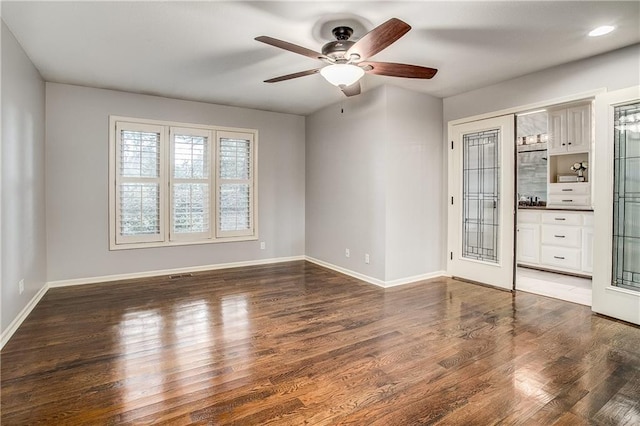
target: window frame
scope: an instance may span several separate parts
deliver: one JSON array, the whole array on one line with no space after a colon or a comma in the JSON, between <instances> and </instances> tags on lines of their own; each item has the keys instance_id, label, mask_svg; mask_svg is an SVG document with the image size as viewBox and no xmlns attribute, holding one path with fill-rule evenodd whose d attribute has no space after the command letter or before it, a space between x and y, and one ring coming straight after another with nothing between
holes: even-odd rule
<instances>
[{"instance_id":1,"label":"window frame","mask_svg":"<svg viewBox=\"0 0 640 426\"><path fill-rule=\"evenodd\" d=\"M109 250L115 250L204 244L228 242L253 241L258 239L258 130L252 129L219 126L109 115ZM160 135L160 235L153 238L145 236L123 236L119 234L120 218L118 211L119 205L119 185L124 179L119 174L118 155L121 148L120 140L122 128L133 131L161 130ZM182 235L173 232L173 201L174 170L173 159L174 135L177 129L177 134L209 135L208 157L209 161L209 231L205 233L186 233ZM238 138L251 136L250 183L250 228L245 231L220 232L219 205L219 146L220 134L233 135Z\"/></svg>"}]
</instances>

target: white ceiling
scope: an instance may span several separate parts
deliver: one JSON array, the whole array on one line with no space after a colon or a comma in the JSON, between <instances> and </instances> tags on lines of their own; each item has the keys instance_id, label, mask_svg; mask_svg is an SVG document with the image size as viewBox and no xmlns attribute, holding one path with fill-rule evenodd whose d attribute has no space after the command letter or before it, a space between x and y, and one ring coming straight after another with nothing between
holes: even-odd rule
<instances>
[{"instance_id":1,"label":"white ceiling","mask_svg":"<svg viewBox=\"0 0 640 426\"><path fill-rule=\"evenodd\" d=\"M439 68L439 73L431 80L416 80L366 75L362 81L363 91L388 83L440 97L446 97L543 69L640 42L640 2L581 1L493 2L322 2L18 2L2 1L2 17L46 81L83 85L305 115L344 98L340 91L325 81L319 74L273 84L262 83L265 79L322 66L322 62L256 42L253 37L265 35L281 39L318 51L328 38L328 23L358 20L367 31L394 16L414 27L407 35L372 59L380 61L400 62ZM598 25L616 25L617 31L603 37L589 38L586 33Z\"/></svg>"}]
</instances>

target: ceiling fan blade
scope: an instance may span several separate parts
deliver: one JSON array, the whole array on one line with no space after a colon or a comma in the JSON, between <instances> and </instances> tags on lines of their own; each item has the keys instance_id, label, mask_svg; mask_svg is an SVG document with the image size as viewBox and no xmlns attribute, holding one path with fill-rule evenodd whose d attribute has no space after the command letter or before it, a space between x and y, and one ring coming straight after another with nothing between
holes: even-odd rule
<instances>
[{"instance_id":1,"label":"ceiling fan blade","mask_svg":"<svg viewBox=\"0 0 640 426\"><path fill-rule=\"evenodd\" d=\"M341 89L344 94L348 97L358 95L361 93L361 87L359 82L357 82L349 86L343 86L345 85L340 86Z\"/></svg>"},{"instance_id":2,"label":"ceiling fan blade","mask_svg":"<svg viewBox=\"0 0 640 426\"><path fill-rule=\"evenodd\" d=\"M319 69L311 69L313 70L308 70L290 74L277 77L263 81L266 83L273 83L292 79L305 76L312 75L317 73L321 70Z\"/></svg>"},{"instance_id":3,"label":"ceiling fan blade","mask_svg":"<svg viewBox=\"0 0 640 426\"><path fill-rule=\"evenodd\" d=\"M346 52L345 57L348 58L353 54L358 54L362 60L370 57L381 51L399 39L411 29L410 25L396 18L392 18L369 32L359 40Z\"/></svg>"},{"instance_id":4,"label":"ceiling fan blade","mask_svg":"<svg viewBox=\"0 0 640 426\"><path fill-rule=\"evenodd\" d=\"M367 61L358 63L367 73L387 76L409 78L426 79L430 79L437 73L437 69L413 65L384 62L378 62Z\"/></svg>"},{"instance_id":5,"label":"ceiling fan blade","mask_svg":"<svg viewBox=\"0 0 640 426\"><path fill-rule=\"evenodd\" d=\"M259 36L254 39L263 43L299 54L305 56L309 57L313 59L321 59L325 57L322 54L300 46L284 41L270 37L266 36Z\"/></svg>"}]
</instances>

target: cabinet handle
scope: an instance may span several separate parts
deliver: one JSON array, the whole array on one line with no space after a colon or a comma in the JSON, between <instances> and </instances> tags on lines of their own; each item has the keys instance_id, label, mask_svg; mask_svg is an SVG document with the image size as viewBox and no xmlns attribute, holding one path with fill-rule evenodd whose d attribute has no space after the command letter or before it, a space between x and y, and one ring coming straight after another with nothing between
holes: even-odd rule
<instances>
[{"instance_id":1,"label":"cabinet handle","mask_svg":"<svg viewBox=\"0 0 640 426\"><path fill-rule=\"evenodd\" d=\"M565 146L567 144L563 143L562 142L562 146Z\"/></svg>"},{"instance_id":2,"label":"cabinet handle","mask_svg":"<svg viewBox=\"0 0 640 426\"><path fill-rule=\"evenodd\" d=\"M574 190L571 188L566 188L561 190L564 192L570 192Z\"/></svg>"},{"instance_id":3,"label":"cabinet handle","mask_svg":"<svg viewBox=\"0 0 640 426\"><path fill-rule=\"evenodd\" d=\"M565 218L559 218L558 217L554 218L555 220L560 221L564 221L567 219Z\"/></svg>"},{"instance_id":4,"label":"cabinet handle","mask_svg":"<svg viewBox=\"0 0 640 426\"><path fill-rule=\"evenodd\" d=\"M554 235L554 237L559 238L565 238L565 236L563 235Z\"/></svg>"},{"instance_id":5,"label":"cabinet handle","mask_svg":"<svg viewBox=\"0 0 640 426\"><path fill-rule=\"evenodd\" d=\"M568 142L568 145L571 145L571 142Z\"/></svg>"},{"instance_id":6,"label":"cabinet handle","mask_svg":"<svg viewBox=\"0 0 640 426\"><path fill-rule=\"evenodd\" d=\"M573 202L573 200L571 199L563 199L562 202Z\"/></svg>"},{"instance_id":7,"label":"cabinet handle","mask_svg":"<svg viewBox=\"0 0 640 426\"><path fill-rule=\"evenodd\" d=\"M554 256L554 258L562 260L566 259L564 258L566 257L559 256Z\"/></svg>"}]
</instances>

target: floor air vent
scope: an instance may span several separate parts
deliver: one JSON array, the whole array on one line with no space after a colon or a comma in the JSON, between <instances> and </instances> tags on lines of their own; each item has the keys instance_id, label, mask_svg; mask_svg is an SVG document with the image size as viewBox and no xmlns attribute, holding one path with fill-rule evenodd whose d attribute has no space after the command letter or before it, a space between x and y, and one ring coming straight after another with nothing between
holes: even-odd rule
<instances>
[{"instance_id":1,"label":"floor air vent","mask_svg":"<svg viewBox=\"0 0 640 426\"><path fill-rule=\"evenodd\" d=\"M179 279L188 277L192 277L193 275L190 273L186 273L184 274L172 275L171 274L170 279Z\"/></svg>"}]
</instances>

